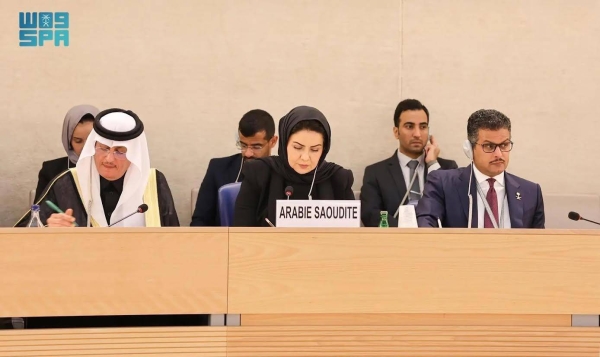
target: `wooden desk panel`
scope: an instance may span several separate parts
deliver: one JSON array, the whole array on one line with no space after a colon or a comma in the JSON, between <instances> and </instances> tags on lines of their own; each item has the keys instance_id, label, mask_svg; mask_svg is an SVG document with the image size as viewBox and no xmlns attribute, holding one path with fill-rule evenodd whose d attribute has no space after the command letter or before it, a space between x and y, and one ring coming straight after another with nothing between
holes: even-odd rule
<instances>
[{"instance_id":1,"label":"wooden desk panel","mask_svg":"<svg viewBox=\"0 0 600 357\"><path fill-rule=\"evenodd\" d=\"M600 314L600 231L509 230L503 231L447 229L416 229L408 230L368 228L356 229L264 229L230 228L229 313L236 314L378 313L473 314Z\"/></svg>"},{"instance_id":2,"label":"wooden desk panel","mask_svg":"<svg viewBox=\"0 0 600 357\"><path fill-rule=\"evenodd\" d=\"M245 314L241 316L241 326L248 326L479 326L483 325L492 326L521 326L570 327L572 323L572 315L541 315L519 314L370 314L364 313L362 314Z\"/></svg>"},{"instance_id":3,"label":"wooden desk panel","mask_svg":"<svg viewBox=\"0 0 600 357\"><path fill-rule=\"evenodd\" d=\"M226 228L213 228L203 229L181 228L140 229L135 228L41 229L10 228L0 230L0 316L38 316L152 314L227 313L227 270L228 236Z\"/></svg>"},{"instance_id":4,"label":"wooden desk panel","mask_svg":"<svg viewBox=\"0 0 600 357\"><path fill-rule=\"evenodd\" d=\"M177 327L163 328L126 328L82 329L37 330L9 330L0 331L0 357L91 356L139 356L162 357L181 356L226 357L226 327Z\"/></svg>"},{"instance_id":5,"label":"wooden desk panel","mask_svg":"<svg viewBox=\"0 0 600 357\"><path fill-rule=\"evenodd\" d=\"M270 327L265 326L247 327L229 327L227 331L227 357L340 357L384 357L483 357L598 357L600 350L600 328L550 327L501 327L479 326L350 326Z\"/></svg>"}]
</instances>

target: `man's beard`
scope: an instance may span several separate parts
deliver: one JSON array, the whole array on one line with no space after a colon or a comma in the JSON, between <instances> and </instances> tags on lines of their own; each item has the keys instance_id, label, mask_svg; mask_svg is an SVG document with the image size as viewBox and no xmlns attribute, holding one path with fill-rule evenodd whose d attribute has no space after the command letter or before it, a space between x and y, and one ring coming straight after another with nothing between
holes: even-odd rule
<instances>
[{"instance_id":1,"label":"man's beard","mask_svg":"<svg viewBox=\"0 0 600 357\"><path fill-rule=\"evenodd\" d=\"M406 148L408 152L409 152L416 155L420 155L422 154L424 150L424 146L418 149L410 147Z\"/></svg>"}]
</instances>

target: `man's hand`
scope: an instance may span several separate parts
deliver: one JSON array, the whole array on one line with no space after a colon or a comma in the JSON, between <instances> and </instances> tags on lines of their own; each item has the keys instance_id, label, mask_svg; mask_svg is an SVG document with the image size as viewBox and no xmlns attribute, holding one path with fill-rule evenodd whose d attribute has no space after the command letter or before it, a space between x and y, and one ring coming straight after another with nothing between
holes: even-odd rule
<instances>
[{"instance_id":1,"label":"man's hand","mask_svg":"<svg viewBox=\"0 0 600 357\"><path fill-rule=\"evenodd\" d=\"M65 213L55 213L50 216L47 220L47 227L74 227L75 218L73 216L73 209L67 209Z\"/></svg>"},{"instance_id":2,"label":"man's hand","mask_svg":"<svg viewBox=\"0 0 600 357\"><path fill-rule=\"evenodd\" d=\"M438 157L440 152L440 148L438 147L437 142L432 134L430 137L430 141L425 147L426 156L425 157L425 163L427 164L431 162L436 161Z\"/></svg>"}]
</instances>

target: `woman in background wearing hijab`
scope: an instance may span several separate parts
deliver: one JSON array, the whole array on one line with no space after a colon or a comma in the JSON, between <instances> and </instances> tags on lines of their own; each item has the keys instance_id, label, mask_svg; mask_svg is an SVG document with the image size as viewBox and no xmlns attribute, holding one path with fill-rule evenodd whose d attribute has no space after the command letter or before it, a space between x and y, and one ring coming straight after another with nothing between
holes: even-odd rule
<instances>
[{"instance_id":1,"label":"woman in background wearing hijab","mask_svg":"<svg viewBox=\"0 0 600 357\"><path fill-rule=\"evenodd\" d=\"M95 116L100 112L96 107L89 105L80 105L72 108L67 112L63 123L62 138L63 146L68 156L59 158L52 160L43 162L39 175L34 202L38 201L48 184L59 174L70 168L75 167L86 140L92 129Z\"/></svg>"},{"instance_id":2,"label":"woman in background wearing hijab","mask_svg":"<svg viewBox=\"0 0 600 357\"><path fill-rule=\"evenodd\" d=\"M331 147L331 129L325 116L316 108L301 106L293 109L279 121L279 129L280 145L278 149L279 156L271 156L250 161L245 164L243 170L244 178L236 201L234 215L234 226L252 227L269 226L266 218L276 226L276 199L286 199L285 190L287 186L293 187L293 193L290 199L304 200L308 199L329 200L354 200L353 187L353 175L351 171L333 163L326 162L325 158Z\"/></svg>"}]
</instances>

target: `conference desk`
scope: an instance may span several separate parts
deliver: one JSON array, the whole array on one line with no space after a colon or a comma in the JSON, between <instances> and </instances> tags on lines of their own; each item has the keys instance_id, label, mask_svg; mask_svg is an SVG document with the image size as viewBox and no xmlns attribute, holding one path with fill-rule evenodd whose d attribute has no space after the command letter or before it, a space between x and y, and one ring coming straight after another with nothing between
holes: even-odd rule
<instances>
[{"instance_id":1,"label":"conference desk","mask_svg":"<svg viewBox=\"0 0 600 357\"><path fill-rule=\"evenodd\" d=\"M117 356L142 354L155 356L600 356L600 329L596 327L571 327L572 314L600 314L600 233L596 231L405 229L337 229L167 228L162 229L126 229L54 230L0 229L0 268L3 272L0 294L0 316L131 314L224 313L241 316L241 326L47 330L8 330L0 332L0 356Z\"/></svg>"}]
</instances>

